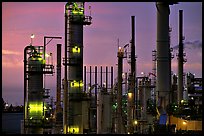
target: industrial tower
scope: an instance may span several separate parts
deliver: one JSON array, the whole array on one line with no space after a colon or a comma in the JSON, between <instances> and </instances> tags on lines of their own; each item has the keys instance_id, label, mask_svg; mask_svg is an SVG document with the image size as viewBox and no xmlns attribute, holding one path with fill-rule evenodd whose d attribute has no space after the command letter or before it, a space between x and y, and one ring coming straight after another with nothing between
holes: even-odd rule
<instances>
[{"instance_id":1,"label":"industrial tower","mask_svg":"<svg viewBox=\"0 0 204 136\"><path fill-rule=\"evenodd\" d=\"M44 52L43 47L44 46L32 46L32 44L30 45L25 47L24 52L24 105L25 109L24 110L24 117L22 129L23 130L22 134L42 134L44 133L44 129L48 128L52 128L52 118L47 116L46 112L47 113L50 107L46 104L45 99L49 98L49 89L45 89L45 86L43 86L44 80L43 75L46 74L53 74L54 72L54 66L51 64L46 64L46 59L43 59Z\"/></svg>"},{"instance_id":2,"label":"industrial tower","mask_svg":"<svg viewBox=\"0 0 204 136\"><path fill-rule=\"evenodd\" d=\"M85 16L84 13L84 2L68 2L65 6L65 58L63 63L65 66L64 90L63 107L64 105L63 112L63 126L64 132L65 134L70 133L76 134L77 133L81 134L85 132L83 131L88 128L88 108L85 108L88 103L86 95L83 91L83 25L90 25L91 23L91 16Z\"/></svg>"}]
</instances>

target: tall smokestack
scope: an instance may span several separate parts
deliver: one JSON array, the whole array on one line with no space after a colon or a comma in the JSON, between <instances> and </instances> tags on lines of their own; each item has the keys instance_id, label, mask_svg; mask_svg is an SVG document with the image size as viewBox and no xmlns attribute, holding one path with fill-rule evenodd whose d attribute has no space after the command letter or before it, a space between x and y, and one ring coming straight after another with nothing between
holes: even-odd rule
<instances>
[{"instance_id":1,"label":"tall smokestack","mask_svg":"<svg viewBox=\"0 0 204 136\"><path fill-rule=\"evenodd\" d=\"M135 117L134 116L134 106L135 96L136 98L135 93L135 87L136 71L136 63L135 48L135 16L131 16L132 22L132 37L131 52L131 67L132 83L132 88L131 90L133 91L133 95L132 108L133 112L131 113L133 114L132 117L132 121Z\"/></svg>"},{"instance_id":2,"label":"tall smokestack","mask_svg":"<svg viewBox=\"0 0 204 136\"><path fill-rule=\"evenodd\" d=\"M131 52L131 74L132 74L134 79L136 79L134 77L136 76L135 73L135 16L131 16L132 22L132 37Z\"/></svg>"},{"instance_id":3,"label":"tall smokestack","mask_svg":"<svg viewBox=\"0 0 204 136\"><path fill-rule=\"evenodd\" d=\"M169 3L165 2L156 2L157 12L157 53L156 57L157 63L156 74L157 72L156 89L157 93L158 91L159 105L163 108L164 108L168 105L169 101L170 85L170 77L169 77L171 74L169 65L170 61L169 48L170 48L169 41L169 13L170 15Z\"/></svg>"},{"instance_id":4,"label":"tall smokestack","mask_svg":"<svg viewBox=\"0 0 204 136\"><path fill-rule=\"evenodd\" d=\"M176 100L178 100L178 104L180 103L183 97L183 65L184 61L183 56L183 10L179 10L179 45L178 60L178 90L177 88L178 92L177 95L178 99Z\"/></svg>"},{"instance_id":5,"label":"tall smokestack","mask_svg":"<svg viewBox=\"0 0 204 136\"><path fill-rule=\"evenodd\" d=\"M123 128L122 123L123 125L122 116L122 77L123 65L123 61L124 49L120 47L119 46L118 52L118 56L117 54L118 60L118 85L117 100L117 105L118 103L117 112L117 127L116 131L118 134L122 134L123 132Z\"/></svg>"}]
</instances>

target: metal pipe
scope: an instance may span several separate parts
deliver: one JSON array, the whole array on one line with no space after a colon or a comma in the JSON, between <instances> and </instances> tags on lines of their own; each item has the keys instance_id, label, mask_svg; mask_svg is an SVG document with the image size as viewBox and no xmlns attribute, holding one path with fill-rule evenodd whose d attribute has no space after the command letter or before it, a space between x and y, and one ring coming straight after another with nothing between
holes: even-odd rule
<instances>
[{"instance_id":1,"label":"metal pipe","mask_svg":"<svg viewBox=\"0 0 204 136\"><path fill-rule=\"evenodd\" d=\"M103 99L102 94L103 94L102 90L98 92L100 93L97 94L97 134L103 133L101 132L102 126L102 114L103 114L102 110L102 106L103 102L102 104Z\"/></svg>"},{"instance_id":2,"label":"metal pipe","mask_svg":"<svg viewBox=\"0 0 204 136\"><path fill-rule=\"evenodd\" d=\"M127 92L130 93L133 95L131 98L128 98L128 109L127 111L129 116L128 117L128 125L127 130L129 133L133 133L133 122L132 124L134 117L134 104L136 96L135 95L135 78L136 74L135 69L136 66L135 65L136 60L135 59L135 16L131 16L132 28L132 32L131 49L131 65L130 82L132 82L128 85L130 85L130 90Z\"/></svg>"},{"instance_id":3,"label":"metal pipe","mask_svg":"<svg viewBox=\"0 0 204 136\"><path fill-rule=\"evenodd\" d=\"M95 107L97 103L97 66L95 66Z\"/></svg>"},{"instance_id":4,"label":"metal pipe","mask_svg":"<svg viewBox=\"0 0 204 136\"><path fill-rule=\"evenodd\" d=\"M62 37L48 36L44 36L44 47L43 51L44 59L45 60L46 49L46 45L50 42L51 42L52 39L62 39ZM49 40L47 44L46 42L46 38L51 38L50 41Z\"/></svg>"},{"instance_id":5,"label":"metal pipe","mask_svg":"<svg viewBox=\"0 0 204 136\"><path fill-rule=\"evenodd\" d=\"M84 92L86 92L86 66L84 66Z\"/></svg>"},{"instance_id":6,"label":"metal pipe","mask_svg":"<svg viewBox=\"0 0 204 136\"><path fill-rule=\"evenodd\" d=\"M180 103L183 97L183 65L184 61L183 56L183 10L179 10L179 46L178 61L178 95L177 93L178 100L178 104Z\"/></svg>"},{"instance_id":7,"label":"metal pipe","mask_svg":"<svg viewBox=\"0 0 204 136\"><path fill-rule=\"evenodd\" d=\"M132 41L131 48L131 74L135 76L136 75L135 72L135 16L131 16L132 24L132 39L131 43Z\"/></svg>"},{"instance_id":8,"label":"metal pipe","mask_svg":"<svg viewBox=\"0 0 204 136\"><path fill-rule=\"evenodd\" d=\"M135 48L135 16L131 16L132 24L132 37L131 52L131 73L133 77L132 80L133 88L132 89L134 97L132 98L134 98L132 103L134 106L135 96L135 84L136 70L136 63ZM133 114L133 119L134 117L134 112Z\"/></svg>"},{"instance_id":9,"label":"metal pipe","mask_svg":"<svg viewBox=\"0 0 204 136\"><path fill-rule=\"evenodd\" d=\"M102 77L102 65L101 68L101 88L103 86Z\"/></svg>"},{"instance_id":10,"label":"metal pipe","mask_svg":"<svg viewBox=\"0 0 204 136\"><path fill-rule=\"evenodd\" d=\"M68 46L67 39L67 31L68 15L68 2L65 6L65 63L64 78L64 87L63 100L63 104L64 102L63 107L63 126L64 134L67 134L68 130L68 119L67 119L68 117L67 112L68 114L67 110L68 106L68 91L67 87L68 89L67 82L67 44Z\"/></svg>"},{"instance_id":11,"label":"metal pipe","mask_svg":"<svg viewBox=\"0 0 204 136\"><path fill-rule=\"evenodd\" d=\"M106 65L106 80L105 89L107 93L108 90L108 67Z\"/></svg>"},{"instance_id":12,"label":"metal pipe","mask_svg":"<svg viewBox=\"0 0 204 136\"><path fill-rule=\"evenodd\" d=\"M117 101L118 106L117 111L117 121L118 119L117 124L118 124L117 127L117 133L120 134L122 133L122 123L123 125L122 116L122 79L123 63L123 55L124 53L122 48L119 48L118 53L118 86Z\"/></svg>"},{"instance_id":13,"label":"metal pipe","mask_svg":"<svg viewBox=\"0 0 204 136\"><path fill-rule=\"evenodd\" d=\"M59 117L58 119L58 115L61 111L61 44L57 44L57 83L56 87L57 85L56 91L57 89L56 94L56 98L57 96L56 101L56 110L57 120L55 121L58 121Z\"/></svg>"},{"instance_id":14,"label":"metal pipe","mask_svg":"<svg viewBox=\"0 0 204 136\"><path fill-rule=\"evenodd\" d=\"M111 89L113 89L113 67L111 65Z\"/></svg>"},{"instance_id":15,"label":"metal pipe","mask_svg":"<svg viewBox=\"0 0 204 136\"><path fill-rule=\"evenodd\" d=\"M92 72L91 67L90 65L90 76L89 74L90 82L90 88L92 84L91 81L92 83L91 76ZM91 91L90 89L90 96L92 96Z\"/></svg>"}]
</instances>

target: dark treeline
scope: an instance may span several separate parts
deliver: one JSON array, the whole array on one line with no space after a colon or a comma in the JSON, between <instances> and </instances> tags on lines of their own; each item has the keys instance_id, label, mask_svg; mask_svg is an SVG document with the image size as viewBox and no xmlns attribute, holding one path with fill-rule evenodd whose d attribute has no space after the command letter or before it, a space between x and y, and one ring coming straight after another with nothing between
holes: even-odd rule
<instances>
[{"instance_id":1,"label":"dark treeline","mask_svg":"<svg viewBox=\"0 0 204 136\"><path fill-rule=\"evenodd\" d=\"M2 99L1 103L2 101L2 112L23 112L23 110L24 106L22 105L13 106L11 103L10 105L5 102L3 98Z\"/></svg>"}]
</instances>

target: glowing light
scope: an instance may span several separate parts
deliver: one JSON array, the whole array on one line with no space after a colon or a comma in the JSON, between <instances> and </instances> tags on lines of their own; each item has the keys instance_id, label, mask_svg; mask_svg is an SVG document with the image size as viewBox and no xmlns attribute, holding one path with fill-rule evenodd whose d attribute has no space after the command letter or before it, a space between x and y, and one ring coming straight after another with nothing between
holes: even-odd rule
<instances>
[{"instance_id":1,"label":"glowing light","mask_svg":"<svg viewBox=\"0 0 204 136\"><path fill-rule=\"evenodd\" d=\"M137 125L138 123L137 119L136 121L135 119L134 124Z\"/></svg>"},{"instance_id":2,"label":"glowing light","mask_svg":"<svg viewBox=\"0 0 204 136\"><path fill-rule=\"evenodd\" d=\"M183 125L187 125L187 122L185 121L183 121Z\"/></svg>"},{"instance_id":3,"label":"glowing light","mask_svg":"<svg viewBox=\"0 0 204 136\"><path fill-rule=\"evenodd\" d=\"M43 112L43 103L41 102L31 102L29 105L29 111L32 112Z\"/></svg>"},{"instance_id":4,"label":"glowing light","mask_svg":"<svg viewBox=\"0 0 204 136\"><path fill-rule=\"evenodd\" d=\"M133 95L133 93L128 93L128 98L131 99Z\"/></svg>"},{"instance_id":5,"label":"glowing light","mask_svg":"<svg viewBox=\"0 0 204 136\"><path fill-rule=\"evenodd\" d=\"M76 46L73 48L72 47L72 52L75 53L80 53L80 48Z\"/></svg>"},{"instance_id":6,"label":"glowing light","mask_svg":"<svg viewBox=\"0 0 204 136\"><path fill-rule=\"evenodd\" d=\"M81 81L77 81L75 80L71 82L71 87L83 87L83 83L81 79Z\"/></svg>"},{"instance_id":7,"label":"glowing light","mask_svg":"<svg viewBox=\"0 0 204 136\"><path fill-rule=\"evenodd\" d=\"M106 87L106 82L103 82L103 87Z\"/></svg>"},{"instance_id":8,"label":"glowing light","mask_svg":"<svg viewBox=\"0 0 204 136\"><path fill-rule=\"evenodd\" d=\"M50 55L46 53L45 55L46 57L50 57Z\"/></svg>"},{"instance_id":9,"label":"glowing light","mask_svg":"<svg viewBox=\"0 0 204 136\"><path fill-rule=\"evenodd\" d=\"M37 59L40 61L44 60L40 57L40 58Z\"/></svg>"},{"instance_id":10,"label":"glowing light","mask_svg":"<svg viewBox=\"0 0 204 136\"><path fill-rule=\"evenodd\" d=\"M121 47L119 47L118 50L118 52L123 53L124 51L125 50Z\"/></svg>"},{"instance_id":11,"label":"glowing light","mask_svg":"<svg viewBox=\"0 0 204 136\"><path fill-rule=\"evenodd\" d=\"M74 14L84 15L83 14L84 9L83 8L79 8L77 3L73 3L72 12Z\"/></svg>"},{"instance_id":12,"label":"glowing light","mask_svg":"<svg viewBox=\"0 0 204 136\"><path fill-rule=\"evenodd\" d=\"M67 129L65 128L67 128L65 124L64 127L63 131L64 129L64 134L68 133L67 132Z\"/></svg>"},{"instance_id":13,"label":"glowing light","mask_svg":"<svg viewBox=\"0 0 204 136\"><path fill-rule=\"evenodd\" d=\"M122 73L122 77L125 78L125 73Z\"/></svg>"},{"instance_id":14,"label":"glowing light","mask_svg":"<svg viewBox=\"0 0 204 136\"><path fill-rule=\"evenodd\" d=\"M195 98L191 97L192 100Z\"/></svg>"},{"instance_id":15,"label":"glowing light","mask_svg":"<svg viewBox=\"0 0 204 136\"><path fill-rule=\"evenodd\" d=\"M72 13L75 14L83 15L83 11L79 11L73 10Z\"/></svg>"},{"instance_id":16,"label":"glowing light","mask_svg":"<svg viewBox=\"0 0 204 136\"><path fill-rule=\"evenodd\" d=\"M42 63L43 64L45 64L45 60L43 58Z\"/></svg>"},{"instance_id":17,"label":"glowing light","mask_svg":"<svg viewBox=\"0 0 204 136\"><path fill-rule=\"evenodd\" d=\"M31 35L32 40L35 36L34 34L31 34Z\"/></svg>"},{"instance_id":18,"label":"glowing light","mask_svg":"<svg viewBox=\"0 0 204 136\"><path fill-rule=\"evenodd\" d=\"M71 134L78 134L79 132L79 127L77 126L72 126L68 127L68 132Z\"/></svg>"}]
</instances>

